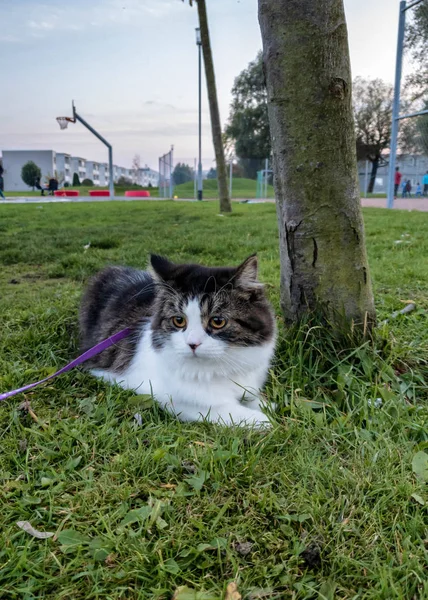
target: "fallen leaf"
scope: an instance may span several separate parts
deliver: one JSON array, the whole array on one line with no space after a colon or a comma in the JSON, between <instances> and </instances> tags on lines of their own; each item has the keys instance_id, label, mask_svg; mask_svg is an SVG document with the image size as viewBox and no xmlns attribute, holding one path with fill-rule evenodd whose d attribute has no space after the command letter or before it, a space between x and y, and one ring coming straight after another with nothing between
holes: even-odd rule
<instances>
[{"instance_id":1,"label":"fallen leaf","mask_svg":"<svg viewBox=\"0 0 428 600\"><path fill-rule=\"evenodd\" d=\"M415 493L414 492L411 496L413 499L421 505L423 506L425 505L425 501L424 500L419 494Z\"/></svg>"},{"instance_id":2,"label":"fallen leaf","mask_svg":"<svg viewBox=\"0 0 428 600\"><path fill-rule=\"evenodd\" d=\"M111 568L115 566L116 566L116 561L117 555L113 553L112 553L108 555L105 560L106 565Z\"/></svg>"},{"instance_id":3,"label":"fallen leaf","mask_svg":"<svg viewBox=\"0 0 428 600\"><path fill-rule=\"evenodd\" d=\"M238 590L237 586L235 582L230 582L232 583L229 583L226 589L226 594L224 600L242 600L242 597Z\"/></svg>"},{"instance_id":4,"label":"fallen leaf","mask_svg":"<svg viewBox=\"0 0 428 600\"><path fill-rule=\"evenodd\" d=\"M17 526L24 531L34 537L40 539L45 539L50 538L54 536L54 532L43 532L39 531L32 526L30 522L26 521L18 521Z\"/></svg>"},{"instance_id":5,"label":"fallen leaf","mask_svg":"<svg viewBox=\"0 0 428 600\"><path fill-rule=\"evenodd\" d=\"M234 548L238 554L242 556L246 556L251 552L252 548L254 545L252 542L248 541L240 543L238 542L234 543Z\"/></svg>"},{"instance_id":6,"label":"fallen leaf","mask_svg":"<svg viewBox=\"0 0 428 600\"><path fill-rule=\"evenodd\" d=\"M423 481L428 481L428 454L423 451L418 451L413 457L412 463L412 467L413 471L417 477Z\"/></svg>"},{"instance_id":7,"label":"fallen leaf","mask_svg":"<svg viewBox=\"0 0 428 600\"><path fill-rule=\"evenodd\" d=\"M183 460L181 464L182 468L188 473L191 474L196 474L197 470L196 465L190 461L188 460Z\"/></svg>"}]
</instances>

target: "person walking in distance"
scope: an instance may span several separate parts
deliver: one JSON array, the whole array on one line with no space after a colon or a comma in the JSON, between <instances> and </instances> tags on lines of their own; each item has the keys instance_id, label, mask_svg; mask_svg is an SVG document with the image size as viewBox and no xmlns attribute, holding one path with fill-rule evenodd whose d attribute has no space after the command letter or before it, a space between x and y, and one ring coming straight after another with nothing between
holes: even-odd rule
<instances>
[{"instance_id":1,"label":"person walking in distance","mask_svg":"<svg viewBox=\"0 0 428 600\"><path fill-rule=\"evenodd\" d=\"M423 185L423 196L426 197L428 196L428 170L427 172L424 176L422 181Z\"/></svg>"},{"instance_id":2,"label":"person walking in distance","mask_svg":"<svg viewBox=\"0 0 428 600\"><path fill-rule=\"evenodd\" d=\"M394 198L398 197L397 196L398 190L401 182L402 176L401 172L399 171L399 167L397 166L395 170L396 170L394 177Z\"/></svg>"},{"instance_id":3,"label":"person walking in distance","mask_svg":"<svg viewBox=\"0 0 428 600\"><path fill-rule=\"evenodd\" d=\"M40 190L41 192L41 196L44 196L44 189L41 185L41 179L40 177L36 177L35 184L36 189Z\"/></svg>"},{"instance_id":4,"label":"person walking in distance","mask_svg":"<svg viewBox=\"0 0 428 600\"><path fill-rule=\"evenodd\" d=\"M411 196L412 188L411 181L409 178L407 181L405 191L406 189L406 195L409 199Z\"/></svg>"},{"instance_id":5,"label":"person walking in distance","mask_svg":"<svg viewBox=\"0 0 428 600\"><path fill-rule=\"evenodd\" d=\"M3 170L3 169L0 165L0 197L3 199L5 199L4 192L3 194L4 187Z\"/></svg>"}]
</instances>

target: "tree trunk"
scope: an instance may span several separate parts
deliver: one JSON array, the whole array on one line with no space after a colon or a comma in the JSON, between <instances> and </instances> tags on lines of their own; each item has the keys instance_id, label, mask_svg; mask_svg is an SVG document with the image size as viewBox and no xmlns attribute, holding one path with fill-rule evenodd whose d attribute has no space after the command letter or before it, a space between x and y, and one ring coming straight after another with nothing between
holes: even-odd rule
<instances>
[{"instance_id":1,"label":"tree trunk","mask_svg":"<svg viewBox=\"0 0 428 600\"><path fill-rule=\"evenodd\" d=\"M216 87L214 68L209 33L207 14L205 0L198 0L197 4L202 46L206 78L211 121L212 136L216 159L218 189L221 213L233 211L232 210L227 181L227 171L225 159L219 110Z\"/></svg>"},{"instance_id":2,"label":"tree trunk","mask_svg":"<svg viewBox=\"0 0 428 600\"><path fill-rule=\"evenodd\" d=\"M273 150L276 198L280 235L281 283L281 302L286 322L296 322L307 312L325 315L337 325L345 319L346 327L360 326L364 331L376 320L366 252L357 171L355 138L351 99L351 80L346 23L342 0L259 0L259 19L262 35L265 73L267 86L269 119Z\"/></svg>"},{"instance_id":3,"label":"tree trunk","mask_svg":"<svg viewBox=\"0 0 428 600\"><path fill-rule=\"evenodd\" d=\"M376 177L379 164L379 157L376 157L372 162L372 168L369 183L367 192L369 193L373 193L375 185Z\"/></svg>"}]
</instances>

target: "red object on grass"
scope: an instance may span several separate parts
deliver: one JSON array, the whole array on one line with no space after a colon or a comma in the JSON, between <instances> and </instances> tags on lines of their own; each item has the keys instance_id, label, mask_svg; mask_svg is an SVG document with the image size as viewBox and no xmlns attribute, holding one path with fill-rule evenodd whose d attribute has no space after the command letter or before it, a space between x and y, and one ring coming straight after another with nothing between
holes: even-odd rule
<instances>
[{"instance_id":1,"label":"red object on grass","mask_svg":"<svg viewBox=\"0 0 428 600\"><path fill-rule=\"evenodd\" d=\"M145 190L134 190L130 191L125 191L125 197L150 197L150 192Z\"/></svg>"},{"instance_id":2,"label":"red object on grass","mask_svg":"<svg viewBox=\"0 0 428 600\"><path fill-rule=\"evenodd\" d=\"M89 192L89 196L100 197L108 197L110 196L110 192L107 190L90 190Z\"/></svg>"},{"instance_id":3,"label":"red object on grass","mask_svg":"<svg viewBox=\"0 0 428 600\"><path fill-rule=\"evenodd\" d=\"M54 191L54 195L57 197L72 197L79 196L79 191L73 190L64 189L62 190L58 190Z\"/></svg>"}]
</instances>

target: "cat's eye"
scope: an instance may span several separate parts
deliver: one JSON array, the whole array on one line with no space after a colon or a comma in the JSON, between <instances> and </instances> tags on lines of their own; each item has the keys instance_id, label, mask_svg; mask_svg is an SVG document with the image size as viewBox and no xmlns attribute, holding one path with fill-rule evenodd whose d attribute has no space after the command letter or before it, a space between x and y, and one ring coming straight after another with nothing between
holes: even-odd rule
<instances>
[{"instance_id":1,"label":"cat's eye","mask_svg":"<svg viewBox=\"0 0 428 600\"><path fill-rule=\"evenodd\" d=\"M176 316L172 317L172 322L174 326L180 329L184 328L186 325L186 320L184 317L180 316Z\"/></svg>"},{"instance_id":2,"label":"cat's eye","mask_svg":"<svg viewBox=\"0 0 428 600\"><path fill-rule=\"evenodd\" d=\"M209 324L212 328L217 329L222 329L226 324L226 319L222 317L215 316L210 319Z\"/></svg>"}]
</instances>

